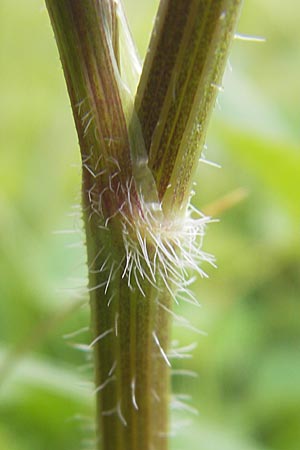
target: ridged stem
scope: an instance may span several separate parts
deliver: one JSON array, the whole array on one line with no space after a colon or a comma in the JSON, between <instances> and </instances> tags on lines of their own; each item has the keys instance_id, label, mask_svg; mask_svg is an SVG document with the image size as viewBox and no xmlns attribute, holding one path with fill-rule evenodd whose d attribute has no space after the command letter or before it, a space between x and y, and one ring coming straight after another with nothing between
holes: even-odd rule
<instances>
[{"instance_id":1,"label":"ridged stem","mask_svg":"<svg viewBox=\"0 0 300 450\"><path fill-rule=\"evenodd\" d=\"M96 370L96 386L97 396L99 449L112 450L148 450L152 449L167 450L169 390L169 368L166 356L169 345L169 329L170 315L163 310L161 304L170 309L171 295L144 280L133 270L129 286L127 278L122 276L125 268L125 254L120 268L112 265L120 255L119 249L114 248L112 233L107 232L105 242L95 244L91 238L89 226L87 224L87 236L88 260L95 260L90 270L90 293L92 313ZM96 257L95 248L105 248L104 254L110 254L110 259L105 267L101 267L104 259ZM143 272L149 279L151 275L145 266ZM156 282L159 283L160 273L156 273Z\"/></svg>"},{"instance_id":2,"label":"ridged stem","mask_svg":"<svg viewBox=\"0 0 300 450\"><path fill-rule=\"evenodd\" d=\"M209 119L218 93L221 88L221 82L242 0L168 0L160 3L156 21L136 97L136 108L140 121L149 157L149 164L157 186L158 194L163 206L166 216L176 216L180 210L183 215L187 206L194 174L204 142Z\"/></svg>"},{"instance_id":3,"label":"ridged stem","mask_svg":"<svg viewBox=\"0 0 300 450\"><path fill-rule=\"evenodd\" d=\"M169 315L160 312L160 303L170 307L170 293L165 289L160 292L156 286L160 277L157 264L156 273L150 273L148 266L126 268L129 256L124 245L124 223L130 222L129 233L135 228L134 215L142 215L132 168L136 161L132 162L127 128L122 105L119 80L118 29L114 1L99 1L46 0L55 35L70 97L81 150L83 174L82 194L83 202L83 217L85 225L93 340L91 347L94 351L97 418L98 450L163 450L167 448L169 380L168 367L161 351L167 352L169 335ZM149 259L154 258L155 249L148 243ZM133 241L138 239L133 232ZM142 176L138 186L144 181ZM141 273L148 277L143 279Z\"/></svg>"},{"instance_id":4,"label":"ridged stem","mask_svg":"<svg viewBox=\"0 0 300 450\"><path fill-rule=\"evenodd\" d=\"M170 366L168 358L170 331L170 309L177 287L185 289L186 269L195 268L199 252L195 243L203 234L203 218L194 221L186 215L191 181L223 71L241 0L166 0L161 2L148 54L138 89L134 111L132 99L124 85L119 49L118 0L46 0L62 63L78 135L82 159L82 200L86 239L93 340L90 346L94 353L97 414L97 450L168 450L169 420L168 416L169 400Z\"/></svg>"}]
</instances>

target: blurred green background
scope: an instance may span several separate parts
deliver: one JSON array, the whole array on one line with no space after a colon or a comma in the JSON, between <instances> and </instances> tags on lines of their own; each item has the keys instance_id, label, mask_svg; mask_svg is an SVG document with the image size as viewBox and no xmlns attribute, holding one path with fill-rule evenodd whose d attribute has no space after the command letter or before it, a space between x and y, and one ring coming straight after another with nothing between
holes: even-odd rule
<instances>
[{"instance_id":1,"label":"blurred green background","mask_svg":"<svg viewBox=\"0 0 300 450\"><path fill-rule=\"evenodd\" d=\"M218 269L206 268L211 278L195 282L195 292L203 308L180 306L180 314L190 318L194 326L208 333L205 337L175 326L173 336L184 344L198 343L192 357L174 365L177 370L196 371L198 377L173 377L174 391L189 396L186 411L174 411L175 436L172 440L172 449L227 450L300 450L300 132L299 37L300 7L294 0L246 0L238 32L266 37L266 43L234 42L228 69L224 78L225 91L219 97L207 139L206 158L221 164L222 170L200 163L196 182L194 202L199 208L214 212L222 221L209 225L204 248L216 256ZM88 309L78 307L79 288L85 284L85 258L79 217L80 183L79 152L68 99L52 32L42 0L0 0L0 280L0 450L72 450L92 448L91 417L93 413L93 399L89 389L90 372L87 357L71 347L64 335L88 325ZM157 3L153 0L127 0L126 4L130 22L140 53L144 55ZM88 337L83 335L71 338L71 342L80 342ZM74 230L68 234L57 234L56 230Z\"/></svg>"}]
</instances>

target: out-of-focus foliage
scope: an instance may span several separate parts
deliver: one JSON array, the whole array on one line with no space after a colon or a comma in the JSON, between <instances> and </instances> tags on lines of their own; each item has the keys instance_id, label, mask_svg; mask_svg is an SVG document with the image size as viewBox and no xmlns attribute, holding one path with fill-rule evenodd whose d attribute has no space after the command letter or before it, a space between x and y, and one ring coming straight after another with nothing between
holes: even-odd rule
<instances>
[{"instance_id":1,"label":"out-of-focus foliage","mask_svg":"<svg viewBox=\"0 0 300 450\"><path fill-rule=\"evenodd\" d=\"M293 0L246 0L239 28L240 33L263 35L268 41L260 44L236 41L233 46L231 65L224 78L225 92L220 95L209 132L206 158L222 164L222 170L203 164L199 165L194 203L203 210L217 201L220 207L224 195L241 188L249 194L242 202L223 212L220 223L209 226L204 248L216 255L218 270L206 268L211 278L195 282L195 291L203 308L186 305L177 306L175 312L189 318L194 326L209 333L206 337L181 327L174 328L174 338L187 345L194 341L199 342L192 358L173 363L176 370L198 372L198 378L173 375L174 392L191 396L186 410L174 411L174 427L177 433L172 442L174 450L185 448L208 450L299 450L300 438L300 181L299 74L300 64L298 44L300 8ZM79 153L67 95L52 33L42 0L2 0L0 7L0 184L0 448L4 450L60 450L89 448L90 431L87 417L93 414L92 396L87 385L91 376L81 367L87 360L63 339L63 334L88 326L88 310L79 308L72 312L78 288L85 285L84 246L76 244L82 239L77 208L71 205L80 202L80 178ZM128 2L129 17L141 54L145 51L157 1ZM78 234L56 234L52 232L66 229L79 230ZM72 338L72 342L87 342L88 336L83 334ZM193 416L187 409L196 408L200 414Z\"/></svg>"}]
</instances>

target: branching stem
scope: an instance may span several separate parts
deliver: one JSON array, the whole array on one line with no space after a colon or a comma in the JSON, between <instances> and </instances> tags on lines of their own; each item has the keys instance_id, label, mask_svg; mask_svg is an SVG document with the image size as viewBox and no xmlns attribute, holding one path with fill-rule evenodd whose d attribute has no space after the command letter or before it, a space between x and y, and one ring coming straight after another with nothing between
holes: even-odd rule
<instances>
[{"instance_id":1,"label":"branching stem","mask_svg":"<svg viewBox=\"0 0 300 450\"><path fill-rule=\"evenodd\" d=\"M172 304L177 290L187 291L186 275L189 269L197 270L199 260L211 260L210 256L200 251L206 218L201 214L193 220L187 212L191 182L204 140L209 117L219 88L241 0L166 0L161 2L135 101L125 85L119 39L120 32L119 21L121 6L117 0L46 0L60 55L79 139L82 159L82 198L86 240L93 339L90 345L94 352L97 413L98 450L167 450L169 429L170 323Z\"/></svg>"}]
</instances>

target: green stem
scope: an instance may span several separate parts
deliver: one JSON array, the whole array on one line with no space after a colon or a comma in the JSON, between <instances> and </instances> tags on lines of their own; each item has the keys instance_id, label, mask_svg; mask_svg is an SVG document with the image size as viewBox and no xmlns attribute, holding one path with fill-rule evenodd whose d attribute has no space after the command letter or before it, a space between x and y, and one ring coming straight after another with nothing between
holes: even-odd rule
<instances>
[{"instance_id":1,"label":"green stem","mask_svg":"<svg viewBox=\"0 0 300 450\"><path fill-rule=\"evenodd\" d=\"M169 295L141 279L136 282L134 273L131 274L132 279L129 287L126 277L122 277L125 261L117 272L113 274L109 286L107 282L111 265L101 270L102 260L98 261L93 250L105 244L92 242L88 236L92 236L87 228L88 259L96 262L90 270L91 304L92 310L96 375L98 418L98 434L100 438L99 449L112 450L167 449L169 389L169 368L160 350L167 353L169 344L169 326L170 316L161 308L161 304L169 308L171 300ZM112 236L107 235L106 244L110 249L112 261L115 261L115 256L120 256L119 250L113 247ZM142 272L149 277L146 266Z\"/></svg>"},{"instance_id":2,"label":"green stem","mask_svg":"<svg viewBox=\"0 0 300 450\"><path fill-rule=\"evenodd\" d=\"M89 274L89 287L95 368L98 450L167 450L169 426L168 407L169 401L170 365L167 357L170 335L170 312L174 286L184 282L186 268L194 267L192 260L199 225L184 221L191 180L200 152L198 142L203 143L209 115L216 96L241 0L162 0L135 102L137 114L128 107L121 72L122 59L119 54L118 3L114 0L46 0L62 63L78 135L82 158L82 196ZM181 260L181 244L186 260Z\"/></svg>"},{"instance_id":3,"label":"green stem","mask_svg":"<svg viewBox=\"0 0 300 450\"><path fill-rule=\"evenodd\" d=\"M131 224L129 231L136 240L131 209L138 212L141 208L134 183L128 134L121 101L118 73L119 61L115 2L100 2L92 0L82 3L69 0L46 0L64 71L81 148L83 171L83 207L86 238L93 340L92 345L94 351L97 417L98 448L104 450L132 450L149 449L165 450L167 442L164 436L168 433L168 392L164 390L168 384L168 371L159 369L163 358L157 351L154 335L160 340L159 345L167 352L168 334L161 336L159 330L155 331L156 324L168 330L169 317L165 317L165 323L157 319L159 313L158 298L160 294L148 280L153 277L145 263L143 268L131 267L124 277L128 255L123 243L124 215ZM169 294L164 292L160 302L169 301ZM149 244L149 253L155 253ZM107 29L112 31L108 40ZM165 379L163 384L157 377ZM148 278L142 279L141 272ZM163 400L157 404L157 397ZM154 276L159 279L159 272Z\"/></svg>"},{"instance_id":4,"label":"green stem","mask_svg":"<svg viewBox=\"0 0 300 450\"><path fill-rule=\"evenodd\" d=\"M96 200L101 195L105 209L104 214L108 217L114 214L124 201L124 192L120 189L114 199L106 191L107 186L112 184L116 191L119 185L125 187L127 182L132 176L132 165L129 140L116 73L116 68L119 58L114 52L118 47L116 43L118 33L116 23L115 2L106 0L102 2L95 0L89 0L84 2L69 0L46 0L46 2L58 47L66 81L80 144L83 166L84 189L90 193L89 203L93 210L97 210ZM136 196L132 191L132 198Z\"/></svg>"},{"instance_id":5,"label":"green stem","mask_svg":"<svg viewBox=\"0 0 300 450\"><path fill-rule=\"evenodd\" d=\"M161 2L150 44L150 48L144 66L136 98L136 107L141 124L149 157L149 165L155 179L159 196L167 216L177 215L180 209L184 215L190 194L191 184L203 145L210 115L218 92L221 88L221 81L242 1L238 0L168 0Z\"/></svg>"}]
</instances>

